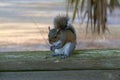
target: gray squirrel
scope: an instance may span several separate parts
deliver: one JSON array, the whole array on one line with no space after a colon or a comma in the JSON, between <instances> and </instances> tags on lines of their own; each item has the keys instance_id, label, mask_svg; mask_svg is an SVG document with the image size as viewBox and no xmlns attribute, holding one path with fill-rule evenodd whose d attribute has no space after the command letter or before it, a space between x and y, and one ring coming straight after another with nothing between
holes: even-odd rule
<instances>
[{"instance_id":1,"label":"gray squirrel","mask_svg":"<svg viewBox=\"0 0 120 80\"><path fill-rule=\"evenodd\" d=\"M54 23L54 28L52 29L51 30L49 26L49 30L48 37L49 42L51 45L50 49L53 53L52 56L61 56L59 57L64 58L70 56L73 52L75 48L76 44L76 33L74 27L70 24L68 23L69 19L68 17L64 16L57 16L56 18L55 16Z\"/></svg>"}]
</instances>

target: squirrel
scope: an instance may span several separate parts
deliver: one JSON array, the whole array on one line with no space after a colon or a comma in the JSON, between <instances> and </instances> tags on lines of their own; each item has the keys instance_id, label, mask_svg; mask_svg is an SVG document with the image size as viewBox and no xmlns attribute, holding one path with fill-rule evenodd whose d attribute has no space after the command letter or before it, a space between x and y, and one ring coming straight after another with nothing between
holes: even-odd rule
<instances>
[{"instance_id":1,"label":"squirrel","mask_svg":"<svg viewBox=\"0 0 120 80\"><path fill-rule=\"evenodd\" d=\"M49 42L52 46L50 48L52 52L53 50L55 54L52 54L52 56L61 56L61 58L64 58L70 56L73 52L75 48L76 44L76 33L74 27L70 24L68 24L69 18L64 16L57 16L56 18L55 16L54 23L54 28L52 29L51 30L49 26L49 30L48 37Z\"/></svg>"}]
</instances>

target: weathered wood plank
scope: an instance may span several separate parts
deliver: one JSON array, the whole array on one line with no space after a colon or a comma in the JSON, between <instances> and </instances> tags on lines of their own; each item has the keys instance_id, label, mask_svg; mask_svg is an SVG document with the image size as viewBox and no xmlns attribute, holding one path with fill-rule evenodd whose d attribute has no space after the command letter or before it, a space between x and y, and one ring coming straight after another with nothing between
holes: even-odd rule
<instances>
[{"instance_id":1,"label":"weathered wood plank","mask_svg":"<svg viewBox=\"0 0 120 80\"><path fill-rule=\"evenodd\" d=\"M82 70L89 69L94 69L92 70L97 69L108 69L112 70L112 69L114 70L119 69L120 71L120 59L118 58L114 59L108 59L92 60L87 59L85 60L81 59L77 60L78 59L74 60L70 61L72 60L57 61L59 60L53 61L46 61L48 60L44 61L19 61L17 62L13 61L11 62L12 61L3 62L5 63L0 63L0 70L75 70L79 69L77 70L84 69Z\"/></svg>"},{"instance_id":2,"label":"weathered wood plank","mask_svg":"<svg viewBox=\"0 0 120 80\"><path fill-rule=\"evenodd\" d=\"M78 71L45 71L29 72L1 72L0 75L0 80L120 80L120 69L119 71L115 70L78 70L80 71L76 70Z\"/></svg>"},{"instance_id":3,"label":"weathered wood plank","mask_svg":"<svg viewBox=\"0 0 120 80\"><path fill-rule=\"evenodd\" d=\"M60 59L59 57L52 58L54 57L50 57L48 52L25 52L9 53L0 53L0 71L13 71L15 70L20 71L37 70L68 70L120 70L120 50L102 50L94 51L88 50L89 51L84 50L86 51L79 51L74 55L69 58L64 59Z\"/></svg>"}]
</instances>

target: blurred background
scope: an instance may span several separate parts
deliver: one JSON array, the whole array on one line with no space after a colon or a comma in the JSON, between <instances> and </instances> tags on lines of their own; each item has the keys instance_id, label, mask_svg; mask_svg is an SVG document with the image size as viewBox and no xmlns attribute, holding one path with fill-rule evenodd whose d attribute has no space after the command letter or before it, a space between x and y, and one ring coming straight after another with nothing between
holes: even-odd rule
<instances>
[{"instance_id":1,"label":"blurred background","mask_svg":"<svg viewBox=\"0 0 120 80\"><path fill-rule=\"evenodd\" d=\"M54 17L60 14L61 15L65 15L66 13L66 1L64 0L0 0L0 52L15 51L44 51L49 50L49 44L47 39L48 37L48 26L53 26L53 21ZM73 24L76 30L77 34L77 44L76 49L106 49L120 48L120 33L119 35L120 29L120 11L119 7L116 6L112 13L107 12L108 20L107 25L110 31L110 33L108 32L103 36L96 37L89 33L87 35L85 31L86 25L86 17L83 23L81 23L82 21L83 20L79 19L76 18ZM72 9L69 13L70 19L72 16Z\"/></svg>"}]
</instances>

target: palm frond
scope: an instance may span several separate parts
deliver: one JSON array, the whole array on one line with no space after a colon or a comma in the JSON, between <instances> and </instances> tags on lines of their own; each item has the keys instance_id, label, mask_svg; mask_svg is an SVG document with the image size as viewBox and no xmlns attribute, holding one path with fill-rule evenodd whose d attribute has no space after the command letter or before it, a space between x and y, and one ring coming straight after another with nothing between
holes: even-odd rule
<instances>
[{"instance_id":1,"label":"palm frond","mask_svg":"<svg viewBox=\"0 0 120 80\"><path fill-rule=\"evenodd\" d=\"M76 14L78 14L77 12L81 11L81 14L85 9L85 16L89 17L87 19L87 23L86 32L87 32L89 28L88 29L89 25L88 25L90 22L91 26L91 32L93 33L97 33L98 35L102 33L102 34L106 32L108 29L106 25L107 21L107 6L109 5L110 10L112 13L112 9L113 11L115 5L115 1L116 1L120 2L120 0L109 0L109 2L108 4L108 0L68 0L68 3L70 7L71 5L74 6L73 19L72 17L73 22L76 17ZM86 4L87 4L87 7L83 6Z\"/></svg>"},{"instance_id":2,"label":"palm frond","mask_svg":"<svg viewBox=\"0 0 120 80\"><path fill-rule=\"evenodd\" d=\"M76 0L75 5L73 16L72 20L74 20L76 16L76 14L78 10L79 0Z\"/></svg>"}]
</instances>

